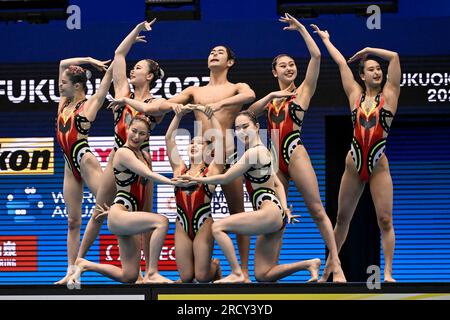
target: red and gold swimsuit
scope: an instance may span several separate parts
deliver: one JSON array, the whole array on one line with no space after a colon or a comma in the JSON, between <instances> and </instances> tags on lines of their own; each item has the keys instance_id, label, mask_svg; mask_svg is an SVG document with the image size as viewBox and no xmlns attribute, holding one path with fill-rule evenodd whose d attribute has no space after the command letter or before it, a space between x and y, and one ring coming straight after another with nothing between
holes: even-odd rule
<instances>
[{"instance_id":1,"label":"red and gold swimsuit","mask_svg":"<svg viewBox=\"0 0 450 320\"><path fill-rule=\"evenodd\" d=\"M180 223L192 241L193 240L203 224L206 220L211 217L211 212L210 203L213 196L207 184L199 184L189 189L175 188L175 192L177 209L177 219ZM200 172L201 176L206 177L208 170L207 166L204 166ZM184 168L181 174L183 174L190 168Z\"/></svg>"},{"instance_id":2,"label":"red and gold swimsuit","mask_svg":"<svg viewBox=\"0 0 450 320\"><path fill-rule=\"evenodd\" d=\"M281 98L273 99L268 105L268 122L269 134L272 147L272 153L275 157L278 163L278 168L285 176L289 176L288 168L290 159L296 147L303 144L300 137L304 114L306 112L301 106L294 102L295 95L288 98Z\"/></svg>"},{"instance_id":3,"label":"red and gold swimsuit","mask_svg":"<svg viewBox=\"0 0 450 320\"><path fill-rule=\"evenodd\" d=\"M114 113L114 123L115 127L114 144L114 150L116 150L124 145L127 139L127 135L126 131L133 117L139 114L144 115L128 105L124 105L116 111ZM146 115L150 122L151 126L151 130L153 130L157 123L155 117ZM149 153L149 142L147 141L142 144L141 149ZM130 93L129 98L134 100L134 93ZM154 98L144 100L145 104L149 102Z\"/></svg>"},{"instance_id":4,"label":"red and gold swimsuit","mask_svg":"<svg viewBox=\"0 0 450 320\"><path fill-rule=\"evenodd\" d=\"M391 111L384 108L385 102L384 98L380 92L375 98L373 105L368 114L362 106L365 99L365 93L355 102L355 108L352 112L352 119L354 128L354 132L350 151L357 170L360 176L361 180L367 182L377 163L384 154L385 150L386 140L394 116Z\"/></svg>"},{"instance_id":5,"label":"red and gold swimsuit","mask_svg":"<svg viewBox=\"0 0 450 320\"><path fill-rule=\"evenodd\" d=\"M87 153L91 152L87 140L90 128L92 124L87 118L81 115L85 103L88 99L84 99L77 103L74 111L67 117L64 114L64 110L72 101L68 100L58 113L57 122L57 140L62 150L65 161L67 165L72 172L74 176L78 181L82 181L81 172L81 158Z\"/></svg>"}]
</instances>

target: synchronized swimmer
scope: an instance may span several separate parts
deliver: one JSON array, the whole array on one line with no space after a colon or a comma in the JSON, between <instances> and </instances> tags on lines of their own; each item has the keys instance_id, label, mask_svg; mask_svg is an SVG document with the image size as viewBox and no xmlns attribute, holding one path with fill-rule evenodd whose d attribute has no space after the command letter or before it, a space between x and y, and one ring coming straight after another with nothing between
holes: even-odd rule
<instances>
[{"instance_id":1,"label":"synchronized swimmer","mask_svg":"<svg viewBox=\"0 0 450 320\"><path fill-rule=\"evenodd\" d=\"M69 215L67 242L68 269L65 277L56 283L72 289L81 287L81 275L86 271L95 271L122 283L173 283L158 272L158 260L169 226L168 218L153 211L153 182L174 186L177 211L175 234L176 263L180 282L249 283L249 236L257 235L254 258L254 277L258 282L275 282L302 269L310 272L309 282L324 282L333 274L333 282L347 282L338 255L347 235L351 219L366 182L369 182L381 232L385 260L384 281L394 282L392 267L395 238L392 222L393 191L387 158L384 153L387 135L396 110L400 91L400 61L397 53L383 49L365 48L353 56L347 63L360 60L359 74L364 86L358 84L342 54L331 44L328 32L311 25L321 39L333 60L338 64L344 88L349 101L354 128L354 134L341 183L335 232L321 201L316 174L301 139L303 120L315 92L320 70L321 52L305 26L287 13L279 21L288 25L283 30L298 31L303 39L311 56L304 79L298 87L294 84L298 74L296 62L288 54L281 54L273 59L272 73L278 82L279 89L254 102L256 95L247 83L229 83L227 74L237 61L231 48L220 45L213 47L208 57L210 82L203 87L192 86L170 99L154 98L150 92L153 82L163 77L164 73L156 61L149 59L139 60L131 70L128 84L125 58L135 42L147 42L140 32L151 31L155 20L138 24L116 49L113 62L89 58L74 58L61 60L59 75L60 102L58 107L57 138L65 157L64 198ZM322 276L318 278L322 261L318 258L278 265L284 231L287 225L298 221L287 204L289 180L294 182L322 236L329 253ZM86 139L108 92L112 81L114 86L115 97L109 106L114 115L114 147L103 172ZM149 152L149 134L170 111L174 114L165 136L167 153L173 172L171 179L153 172ZM117 236L119 242L121 267L89 262L85 257L98 235L106 217L109 231ZM175 139L182 118L191 111L202 129L191 141L188 147L189 164L182 161ZM80 245L82 187L84 182L96 197L95 214L91 217ZM210 205L215 189L220 183L231 215L214 222ZM106 72L95 95L86 100L85 91L89 73L81 64L89 64ZM231 273L223 279L219 259L212 257L215 240L231 266ZM272 152L263 144L259 136L260 124L256 118L266 113ZM383 74L380 65L373 56L389 61L387 83L382 86ZM243 176L254 211L244 212ZM233 125L235 135L245 146L245 153L238 159L233 133ZM140 271L141 241L146 260L145 276ZM236 233L240 263L229 233ZM242 111L244 104L251 104L248 110Z\"/></svg>"}]
</instances>

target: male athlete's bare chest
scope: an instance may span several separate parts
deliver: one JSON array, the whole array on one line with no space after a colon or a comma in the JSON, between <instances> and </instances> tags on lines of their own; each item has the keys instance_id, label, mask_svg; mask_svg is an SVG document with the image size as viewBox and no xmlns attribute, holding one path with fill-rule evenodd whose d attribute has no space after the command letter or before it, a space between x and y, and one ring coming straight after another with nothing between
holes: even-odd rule
<instances>
[{"instance_id":1,"label":"male athlete's bare chest","mask_svg":"<svg viewBox=\"0 0 450 320\"><path fill-rule=\"evenodd\" d=\"M205 104L218 102L222 100L226 99L235 95L235 91L234 86L210 86L212 87L204 86L206 87L201 87L197 89L194 93L194 103Z\"/></svg>"}]
</instances>

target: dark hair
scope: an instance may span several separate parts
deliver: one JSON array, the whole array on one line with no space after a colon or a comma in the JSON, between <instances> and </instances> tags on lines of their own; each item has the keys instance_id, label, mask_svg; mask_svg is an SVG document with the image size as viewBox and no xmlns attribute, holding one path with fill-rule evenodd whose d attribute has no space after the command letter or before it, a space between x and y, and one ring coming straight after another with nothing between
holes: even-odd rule
<instances>
[{"instance_id":1,"label":"dark hair","mask_svg":"<svg viewBox=\"0 0 450 320\"><path fill-rule=\"evenodd\" d=\"M147 116L139 114L138 114L134 116L130 122L129 127L131 127L131 126L134 122L139 121L143 122L147 127L147 128L150 133L151 127L150 121Z\"/></svg>"},{"instance_id":2,"label":"dark hair","mask_svg":"<svg viewBox=\"0 0 450 320\"><path fill-rule=\"evenodd\" d=\"M87 81L90 77L90 71L87 70L79 66L71 65L66 69L67 75L70 81L74 84L79 83L82 85L83 89L87 89L86 83Z\"/></svg>"},{"instance_id":3,"label":"dark hair","mask_svg":"<svg viewBox=\"0 0 450 320\"><path fill-rule=\"evenodd\" d=\"M227 60L234 60L236 63L236 56L234 52L230 47L223 45L218 45L225 48L227 53Z\"/></svg>"},{"instance_id":4,"label":"dark hair","mask_svg":"<svg viewBox=\"0 0 450 320\"><path fill-rule=\"evenodd\" d=\"M214 47L224 47L227 53L227 58L228 62L230 60L234 60L236 63L236 56L234 52L230 47L223 45L218 45Z\"/></svg>"},{"instance_id":5,"label":"dark hair","mask_svg":"<svg viewBox=\"0 0 450 320\"><path fill-rule=\"evenodd\" d=\"M162 78L164 75L164 73L157 62L151 59L144 59L148 65L149 73L153 74L153 78L151 84L155 81Z\"/></svg>"},{"instance_id":6,"label":"dark hair","mask_svg":"<svg viewBox=\"0 0 450 320\"><path fill-rule=\"evenodd\" d=\"M237 116L244 115L242 116L247 116L252 122L255 125L259 124L255 113L251 111L247 110L239 112Z\"/></svg>"},{"instance_id":7,"label":"dark hair","mask_svg":"<svg viewBox=\"0 0 450 320\"><path fill-rule=\"evenodd\" d=\"M381 64L378 58L373 56L368 56L363 59L360 60L358 67L358 74L362 75L363 73L364 75L364 70L365 64L367 61L372 60L376 62L381 66Z\"/></svg>"},{"instance_id":8,"label":"dark hair","mask_svg":"<svg viewBox=\"0 0 450 320\"><path fill-rule=\"evenodd\" d=\"M284 57L288 57L292 59L293 59L292 57L287 54L280 54L278 55L273 59L272 64L272 70L276 70L276 66L279 58Z\"/></svg>"}]
</instances>

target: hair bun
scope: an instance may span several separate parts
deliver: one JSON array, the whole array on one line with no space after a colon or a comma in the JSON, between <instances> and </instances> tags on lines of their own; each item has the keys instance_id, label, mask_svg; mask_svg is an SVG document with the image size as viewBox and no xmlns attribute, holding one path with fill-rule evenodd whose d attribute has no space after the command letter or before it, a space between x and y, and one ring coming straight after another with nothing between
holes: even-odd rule
<instances>
[{"instance_id":1,"label":"hair bun","mask_svg":"<svg viewBox=\"0 0 450 320\"><path fill-rule=\"evenodd\" d=\"M89 70L85 70L87 80L91 79L92 75L92 72Z\"/></svg>"},{"instance_id":2,"label":"hair bun","mask_svg":"<svg viewBox=\"0 0 450 320\"><path fill-rule=\"evenodd\" d=\"M157 78L161 79L164 78L165 74L164 70L161 68L159 68L159 77Z\"/></svg>"}]
</instances>

